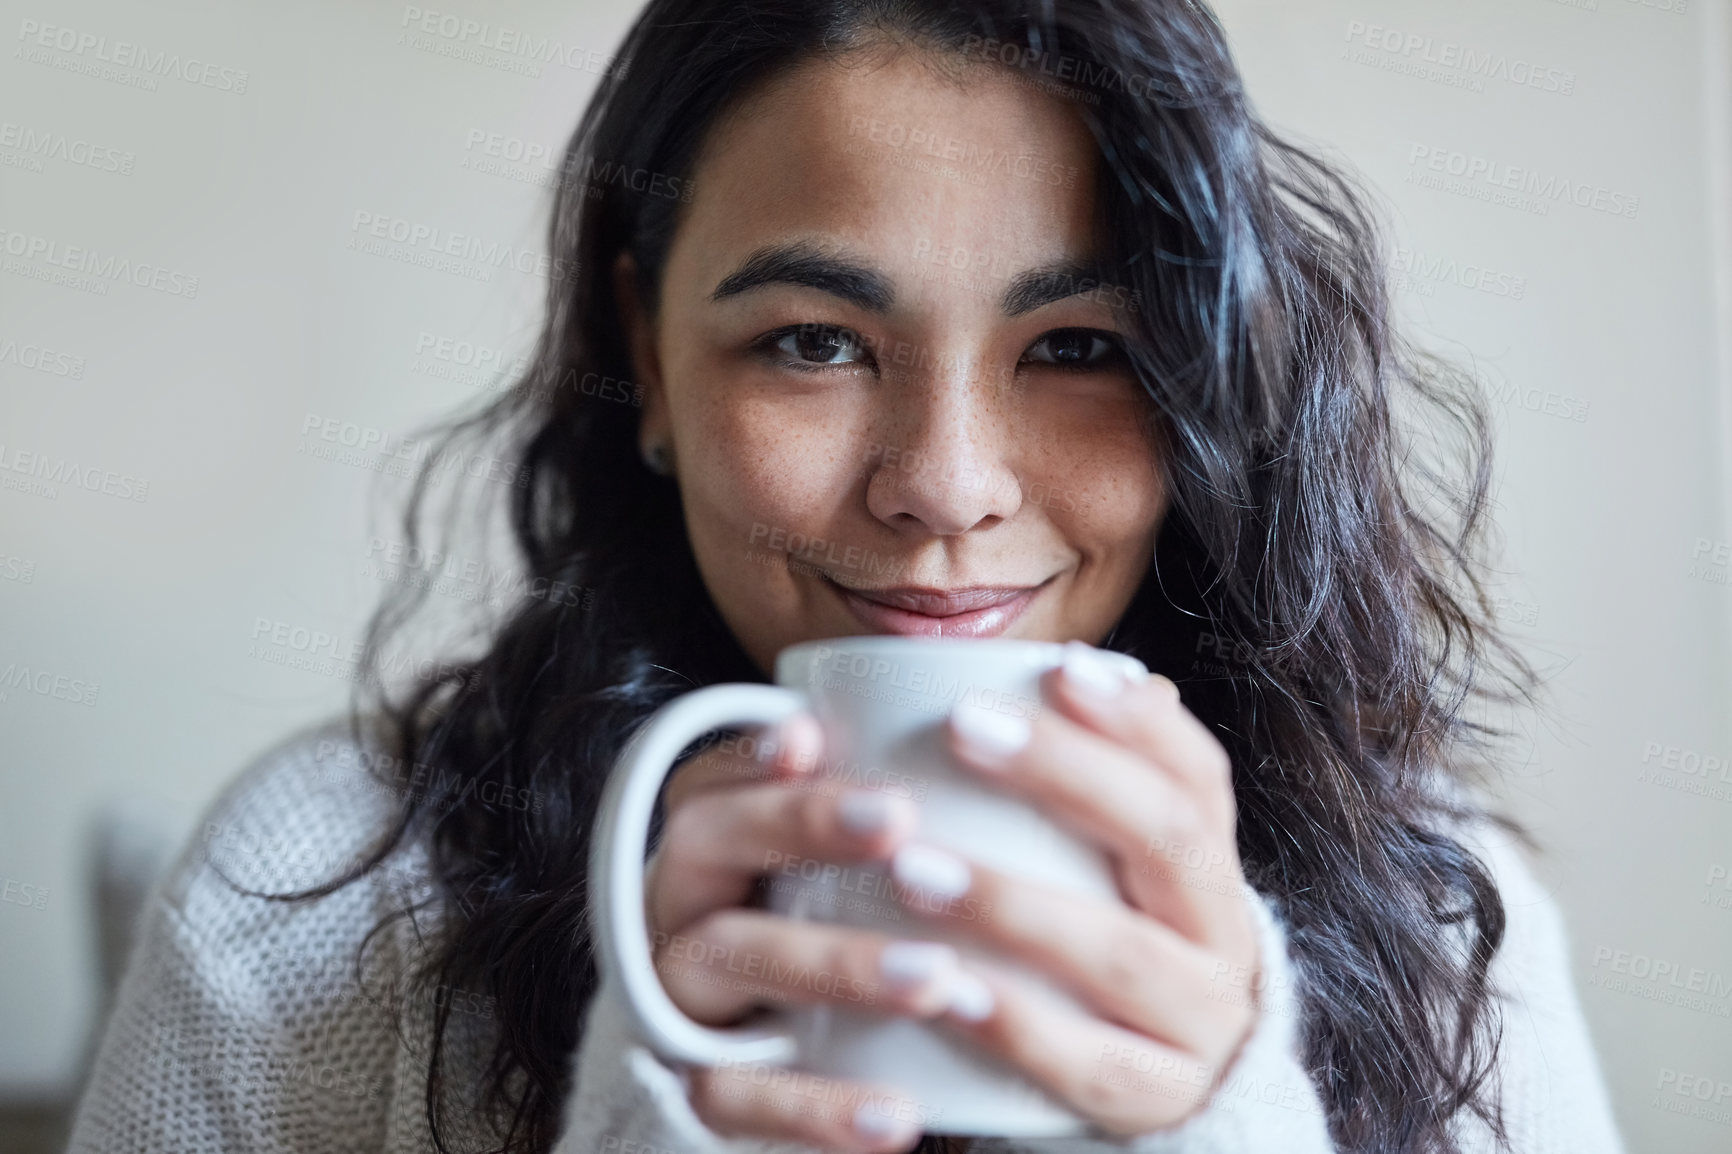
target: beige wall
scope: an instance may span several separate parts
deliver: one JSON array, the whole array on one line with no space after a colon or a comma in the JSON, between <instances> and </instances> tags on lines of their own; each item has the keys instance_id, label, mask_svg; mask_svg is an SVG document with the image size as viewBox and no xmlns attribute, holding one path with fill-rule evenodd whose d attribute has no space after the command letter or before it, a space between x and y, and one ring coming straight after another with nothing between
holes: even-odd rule
<instances>
[{"instance_id":1,"label":"beige wall","mask_svg":"<svg viewBox=\"0 0 1732 1154\"><path fill-rule=\"evenodd\" d=\"M570 47L569 63L524 76L497 50L454 58L451 39L405 35L406 4L328 0L266 7L185 0L0 0L0 128L95 145L92 163L32 158L0 137L0 230L163 268L158 286L47 283L48 263L9 255L0 276L0 444L96 470L112 491L0 489L0 666L51 672L87 704L0 686L0 875L31 902L0 901L0 1097L61 1091L75 1075L97 990L85 847L97 808L120 799L184 838L198 809L244 760L292 728L342 706L347 681L281 663L295 648L270 642L278 623L352 640L382 589L372 537L388 538L398 483L367 468L309 456L326 419L397 437L481 393L433 353L449 341L517 354L532 338L542 280L507 268L424 269L403 244L356 250L356 221L388 217L535 250L545 198L522 165L490 171L483 141L491 134L556 151L624 28L627 5L540 0L436 7L554 37ZM1537 660L1555 667L1556 715L1524 741L1509 796L1554 848L1543 869L1569 914L1578 982L1631 1148L1682 1154L1726 1149L1732 1129L1664 1110L1663 1072L1732 1082L1732 741L1726 722L1732 531L1727 515L1728 282L1732 23L1725 0L1221 0L1254 99L1271 121L1348 159L1385 198L1401 250L1403 306L1417 333L1476 364L1497 387L1509 620ZM44 24L214 64L207 84L99 63L95 48L39 48L31 31ZM1586 189L1586 205L1492 203L1481 162ZM1708 989L1682 1005L1618 970L1657 963ZM1423 64L1465 50L1491 58L1496 76ZM1473 166L1474 182L1434 187L1452 166ZM21 362L51 349L48 372Z\"/></svg>"}]
</instances>

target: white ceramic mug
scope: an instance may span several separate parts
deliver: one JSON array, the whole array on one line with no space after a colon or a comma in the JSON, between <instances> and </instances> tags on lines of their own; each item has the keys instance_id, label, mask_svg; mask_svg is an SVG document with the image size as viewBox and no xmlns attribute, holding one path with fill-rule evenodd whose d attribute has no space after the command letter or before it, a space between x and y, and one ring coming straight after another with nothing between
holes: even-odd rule
<instances>
[{"instance_id":1,"label":"white ceramic mug","mask_svg":"<svg viewBox=\"0 0 1732 1154\"><path fill-rule=\"evenodd\" d=\"M709 1066L766 1062L832 1078L890 1083L916 1099L921 1127L929 1132L1018 1137L1064 1137L1091 1134L1088 1122L997 1057L931 1024L872 1009L850 1009L846 998L824 1005L777 1008L768 1025L718 1029L691 1020L669 999L653 966L644 903L644 868L650 819L664 779L683 748L714 728L776 723L803 709L815 715L825 736L820 774L844 786L882 789L915 798L921 810L916 838L954 851L1004 873L1117 900L1118 892L1105 856L1033 808L957 765L944 744L943 723L954 705L964 703L1032 719L1043 707L1038 678L1062 661L1062 644L1004 639L934 639L873 635L806 642L779 653L774 685L730 684L697 689L668 703L632 736L614 768L599 807L591 858L590 898L599 962L618 984L640 1033L662 1058ZM885 863L821 863L783 859L766 863L768 909L789 916L867 927L905 938L950 942L962 957L983 956L1076 1002L1045 976L905 908ZM1135 678L1148 673L1141 661L1102 650Z\"/></svg>"}]
</instances>

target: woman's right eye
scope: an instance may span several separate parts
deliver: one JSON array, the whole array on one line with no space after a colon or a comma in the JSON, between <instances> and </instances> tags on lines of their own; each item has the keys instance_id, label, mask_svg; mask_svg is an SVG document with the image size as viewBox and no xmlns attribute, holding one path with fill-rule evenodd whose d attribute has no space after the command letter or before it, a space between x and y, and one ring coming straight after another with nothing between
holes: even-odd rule
<instances>
[{"instance_id":1,"label":"woman's right eye","mask_svg":"<svg viewBox=\"0 0 1732 1154\"><path fill-rule=\"evenodd\" d=\"M789 367L802 368L813 366L862 362L867 359L864 343L857 333L839 326L807 324L796 326L770 334L766 339L770 347L790 358Z\"/></svg>"}]
</instances>

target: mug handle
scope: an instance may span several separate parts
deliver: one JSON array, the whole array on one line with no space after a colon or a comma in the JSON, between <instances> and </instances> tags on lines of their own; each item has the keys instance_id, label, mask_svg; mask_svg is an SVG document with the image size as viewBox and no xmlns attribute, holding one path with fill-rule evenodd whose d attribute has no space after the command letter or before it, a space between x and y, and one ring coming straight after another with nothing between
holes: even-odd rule
<instances>
[{"instance_id":1,"label":"mug handle","mask_svg":"<svg viewBox=\"0 0 1732 1154\"><path fill-rule=\"evenodd\" d=\"M739 1062L788 1063L797 1055L797 1040L788 1032L755 1028L717 1029L693 1021L670 1000L654 968L647 925L644 870L649 826L657 796L680 751L705 732L740 723L774 724L807 707L806 695L788 688L755 684L726 684L706 687L680 696L660 708L629 740L614 767L600 801L590 857L589 892L592 931L601 968L618 982L630 1015L652 1049L664 1058L708 1066Z\"/></svg>"}]
</instances>

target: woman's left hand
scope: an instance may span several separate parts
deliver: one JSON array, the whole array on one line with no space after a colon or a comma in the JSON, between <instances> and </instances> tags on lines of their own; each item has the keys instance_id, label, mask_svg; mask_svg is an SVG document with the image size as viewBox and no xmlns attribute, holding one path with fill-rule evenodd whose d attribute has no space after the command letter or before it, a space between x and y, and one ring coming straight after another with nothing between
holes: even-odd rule
<instances>
[{"instance_id":1,"label":"woman's left hand","mask_svg":"<svg viewBox=\"0 0 1732 1154\"><path fill-rule=\"evenodd\" d=\"M990 1010L974 1021L953 1012L939 1019L1005 1060L1113 1136L1129 1137L1175 1126L1203 1106L1254 1025L1259 964L1257 936L1237 853L1230 759L1221 744L1182 703L1172 681L1157 675L1134 683L1082 643L1070 643L1064 665L1042 678L1046 707L1031 721L973 708L959 707L947 727L951 751L980 778L1021 796L1108 854L1124 900L1095 899L1009 875L917 841L899 849L891 862L907 906L1047 975L1087 1007L1080 1013L1024 977L984 961L964 963L992 993Z\"/></svg>"}]
</instances>

